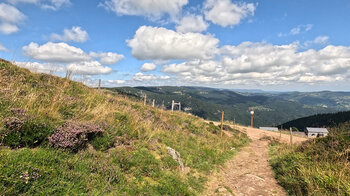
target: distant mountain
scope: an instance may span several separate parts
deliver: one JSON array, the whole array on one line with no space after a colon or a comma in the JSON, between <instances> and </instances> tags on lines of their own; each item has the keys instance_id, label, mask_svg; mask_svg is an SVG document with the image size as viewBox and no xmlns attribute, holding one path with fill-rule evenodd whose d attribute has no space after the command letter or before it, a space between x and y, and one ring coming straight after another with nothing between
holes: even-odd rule
<instances>
[{"instance_id":1,"label":"distant mountain","mask_svg":"<svg viewBox=\"0 0 350 196\"><path fill-rule=\"evenodd\" d=\"M302 92L275 93L261 92L257 93L247 92L239 92L227 89L219 89L203 87L185 87L162 86L158 87L128 87L110 88L110 90L141 100L142 94L146 94L149 101L155 98L156 106L164 105L167 109L171 109L171 101L181 102L182 110L209 120L219 120L221 116L221 111L225 110L225 120L233 121L245 125L249 125L250 121L249 107L255 109L254 122L254 126L276 126L285 122L295 119L316 114L336 112L350 110L350 92L331 92L327 91L306 93Z\"/></svg>"},{"instance_id":2,"label":"distant mountain","mask_svg":"<svg viewBox=\"0 0 350 196\"><path fill-rule=\"evenodd\" d=\"M333 127L343 123L348 122L350 121L350 110L345 112L330 113L324 114L319 114L301 118L297 119L284 123L281 125L278 126L280 127L288 128L291 127L295 127L301 131L306 127Z\"/></svg>"}]
</instances>

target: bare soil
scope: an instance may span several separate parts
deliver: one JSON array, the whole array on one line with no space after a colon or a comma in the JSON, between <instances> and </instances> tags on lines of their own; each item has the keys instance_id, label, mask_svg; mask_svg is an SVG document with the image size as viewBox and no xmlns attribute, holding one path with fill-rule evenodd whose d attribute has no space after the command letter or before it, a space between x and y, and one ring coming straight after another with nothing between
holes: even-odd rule
<instances>
[{"instance_id":1,"label":"bare soil","mask_svg":"<svg viewBox=\"0 0 350 196\"><path fill-rule=\"evenodd\" d=\"M277 132L266 131L248 127L236 126L235 128L246 133L251 138L252 142L247 146L241 149L241 151L231 160L226 163L224 167L220 168L220 171L211 176L207 184L207 189L204 195L236 195L240 196L251 195L257 196L260 195L264 196L277 195L287 195L283 188L278 184L274 177L272 169L269 163L268 148L269 141L273 138L280 140L279 142L290 143L290 136L285 134L281 134ZM293 143L300 143L308 138L306 138L293 136Z\"/></svg>"}]
</instances>

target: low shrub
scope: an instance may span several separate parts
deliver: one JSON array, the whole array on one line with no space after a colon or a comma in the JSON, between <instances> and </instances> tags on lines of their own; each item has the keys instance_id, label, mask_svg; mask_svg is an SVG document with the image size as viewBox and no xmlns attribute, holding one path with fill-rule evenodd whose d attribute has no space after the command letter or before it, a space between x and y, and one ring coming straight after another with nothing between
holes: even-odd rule
<instances>
[{"instance_id":1,"label":"low shrub","mask_svg":"<svg viewBox=\"0 0 350 196\"><path fill-rule=\"evenodd\" d=\"M52 129L51 126L34 117L27 115L25 110L21 109L10 109L15 117L9 117L4 120L4 128L1 132L1 138L3 144L12 148L27 147L36 147L40 145L47 137L51 133Z\"/></svg>"},{"instance_id":2,"label":"low shrub","mask_svg":"<svg viewBox=\"0 0 350 196\"><path fill-rule=\"evenodd\" d=\"M113 147L114 141L113 136L109 134L103 134L105 135L95 137L91 142L91 143L96 150L104 151L109 149L109 148Z\"/></svg>"},{"instance_id":3,"label":"low shrub","mask_svg":"<svg viewBox=\"0 0 350 196\"><path fill-rule=\"evenodd\" d=\"M100 126L88 123L83 123L67 122L56 129L55 133L48 138L51 145L55 147L61 148L68 149L75 151L79 150L85 147L86 147L87 141L93 139L93 137L99 134L102 134L103 132L102 128Z\"/></svg>"}]
</instances>

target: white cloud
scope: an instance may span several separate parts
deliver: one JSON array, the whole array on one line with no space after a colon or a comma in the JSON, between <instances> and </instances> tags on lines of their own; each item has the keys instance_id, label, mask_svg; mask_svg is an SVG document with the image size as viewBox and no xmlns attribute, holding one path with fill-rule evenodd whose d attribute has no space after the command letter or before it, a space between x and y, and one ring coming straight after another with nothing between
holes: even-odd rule
<instances>
[{"instance_id":1,"label":"white cloud","mask_svg":"<svg viewBox=\"0 0 350 196\"><path fill-rule=\"evenodd\" d=\"M315 44L325 44L329 41L329 37L327 36L320 36L316 37L313 41Z\"/></svg>"},{"instance_id":2,"label":"white cloud","mask_svg":"<svg viewBox=\"0 0 350 196\"><path fill-rule=\"evenodd\" d=\"M39 3L40 0L8 0L6 1L12 4L25 3L30 3L35 4Z\"/></svg>"},{"instance_id":3,"label":"white cloud","mask_svg":"<svg viewBox=\"0 0 350 196\"><path fill-rule=\"evenodd\" d=\"M93 75L108 74L114 71L109 67L101 65L101 63L92 58L100 58L100 61L104 64L113 64L120 60L124 56L109 52L108 53L98 52L100 53L91 52L88 54L81 49L69 45L65 43L55 43L49 42L45 44L41 45L32 42L28 46L24 46L22 49L25 55L34 59L45 63L30 64L38 69L45 70L52 70L52 66L61 66L68 70L72 71L74 75Z\"/></svg>"},{"instance_id":4,"label":"white cloud","mask_svg":"<svg viewBox=\"0 0 350 196\"><path fill-rule=\"evenodd\" d=\"M107 80L107 82L111 85L115 84L120 85L120 84L124 84L127 82L124 80Z\"/></svg>"},{"instance_id":5,"label":"white cloud","mask_svg":"<svg viewBox=\"0 0 350 196\"><path fill-rule=\"evenodd\" d=\"M203 31L206 31L209 25L209 24L204 21L202 16L196 15L187 15L182 18L176 27L176 31L179 32L183 33L192 32L197 32L199 33Z\"/></svg>"},{"instance_id":6,"label":"white cloud","mask_svg":"<svg viewBox=\"0 0 350 196\"><path fill-rule=\"evenodd\" d=\"M0 43L0 51L5 52L9 51L8 50L7 48Z\"/></svg>"},{"instance_id":7,"label":"white cloud","mask_svg":"<svg viewBox=\"0 0 350 196\"><path fill-rule=\"evenodd\" d=\"M252 3L232 3L231 0L207 0L204 4L204 10L206 20L208 20L214 23L215 24L225 27L238 25L241 21L249 16L253 16L256 8L256 5Z\"/></svg>"},{"instance_id":8,"label":"white cloud","mask_svg":"<svg viewBox=\"0 0 350 196\"><path fill-rule=\"evenodd\" d=\"M15 32L19 31L19 30L18 26L8 23L4 23L0 24L0 31L3 33L8 35L9 34L15 33Z\"/></svg>"},{"instance_id":9,"label":"white cloud","mask_svg":"<svg viewBox=\"0 0 350 196\"><path fill-rule=\"evenodd\" d=\"M307 48L308 48L314 45L323 45L328 43L329 39L329 37L327 36L319 36L317 37L313 40L306 41L304 44L304 47Z\"/></svg>"},{"instance_id":10,"label":"white cloud","mask_svg":"<svg viewBox=\"0 0 350 196\"><path fill-rule=\"evenodd\" d=\"M152 71L156 70L156 65L153 63L144 63L141 68L141 71L147 72L148 71Z\"/></svg>"},{"instance_id":11,"label":"white cloud","mask_svg":"<svg viewBox=\"0 0 350 196\"><path fill-rule=\"evenodd\" d=\"M62 42L63 43L55 43L49 42L40 46L36 43L31 42L28 46L24 46L22 49L25 55L37 60L49 62L69 63L73 62L90 61L91 57L82 50L79 48L74 47Z\"/></svg>"},{"instance_id":12,"label":"white cloud","mask_svg":"<svg viewBox=\"0 0 350 196\"><path fill-rule=\"evenodd\" d=\"M258 43L244 42L236 46L225 46L221 48L221 58L215 61L209 60L192 60L176 64L164 65L162 71L176 76L177 80L187 84L208 85L254 85L258 86L265 85L281 85L301 83L314 84L338 82L346 80L350 74L350 47L330 45L320 50L315 50L299 51L300 46L296 43L292 43L287 45L275 45L264 42Z\"/></svg>"},{"instance_id":13,"label":"white cloud","mask_svg":"<svg viewBox=\"0 0 350 196\"><path fill-rule=\"evenodd\" d=\"M167 76L156 76L152 74L144 74L140 72L138 73L137 73L133 76L133 80L137 81L141 81L156 80L165 80L170 79L170 77L166 75Z\"/></svg>"},{"instance_id":14,"label":"white cloud","mask_svg":"<svg viewBox=\"0 0 350 196\"><path fill-rule=\"evenodd\" d=\"M90 54L89 55L94 58L100 58L100 62L103 64L112 65L110 64L115 64L124 58L124 56L120 54L109 52L105 53L101 52L98 53L94 52L90 52Z\"/></svg>"},{"instance_id":15,"label":"white cloud","mask_svg":"<svg viewBox=\"0 0 350 196\"><path fill-rule=\"evenodd\" d=\"M45 73L49 74L60 73L65 73L67 70L72 72L73 75L93 75L108 74L112 72L113 71L110 67L106 67L102 66L99 62L95 61L91 60L93 61L85 61L74 63L65 64L59 63L49 63L27 62L17 62L13 63L21 67L26 68L34 72L39 73Z\"/></svg>"},{"instance_id":16,"label":"white cloud","mask_svg":"<svg viewBox=\"0 0 350 196\"><path fill-rule=\"evenodd\" d=\"M210 35L205 35L197 33L180 33L160 27L158 29L157 27L141 26L136 32L133 39L127 41L128 45L132 48L132 55L140 60L160 60L183 59L193 59L197 58L202 59L208 59L213 57L217 51L219 40Z\"/></svg>"},{"instance_id":17,"label":"white cloud","mask_svg":"<svg viewBox=\"0 0 350 196\"><path fill-rule=\"evenodd\" d=\"M312 24L309 24L305 25L300 25L292 29L291 28L290 34L292 35L296 35L301 33L310 31L312 29L313 25Z\"/></svg>"},{"instance_id":18,"label":"white cloud","mask_svg":"<svg viewBox=\"0 0 350 196\"><path fill-rule=\"evenodd\" d=\"M29 62L15 62L13 63L19 66L30 70L37 73L45 73L52 74L58 72L63 73L67 70L66 69L63 65L57 64L47 63Z\"/></svg>"},{"instance_id":19,"label":"white cloud","mask_svg":"<svg viewBox=\"0 0 350 196\"><path fill-rule=\"evenodd\" d=\"M293 35L297 35L303 33L305 33L311 30L312 30L313 26L312 24L307 24L305 25L298 25L298 26L291 29L289 33L280 33L279 32L278 37L281 37Z\"/></svg>"},{"instance_id":20,"label":"white cloud","mask_svg":"<svg viewBox=\"0 0 350 196\"><path fill-rule=\"evenodd\" d=\"M0 32L1 32L5 34L11 34L16 32L19 30L18 25L19 24L23 22L25 20L26 16L16 8L11 5L3 3L0 3Z\"/></svg>"},{"instance_id":21,"label":"white cloud","mask_svg":"<svg viewBox=\"0 0 350 196\"><path fill-rule=\"evenodd\" d=\"M40 8L52 10L54 11L58 10L62 7L64 6L68 6L72 4L71 3L70 0L44 0L40 1L42 2L40 6L42 7Z\"/></svg>"},{"instance_id":22,"label":"white cloud","mask_svg":"<svg viewBox=\"0 0 350 196\"><path fill-rule=\"evenodd\" d=\"M189 0L141 0L143 1L137 0L107 0L99 4L101 6L108 10L115 12L118 15L128 15L145 16L153 20L157 20L161 18L166 14L170 16L171 18L175 18L181 11L183 6L187 4Z\"/></svg>"},{"instance_id":23,"label":"white cloud","mask_svg":"<svg viewBox=\"0 0 350 196\"><path fill-rule=\"evenodd\" d=\"M52 41L62 41L71 42L69 41L76 42L85 42L87 41L89 37L87 32L80 27L74 26L70 29L64 29L63 34L64 35L55 34L51 34L51 36L50 37Z\"/></svg>"},{"instance_id":24,"label":"white cloud","mask_svg":"<svg viewBox=\"0 0 350 196\"><path fill-rule=\"evenodd\" d=\"M6 1L12 4L24 3L28 3L35 4L39 6L43 9L49 9L54 11L58 10L62 7L71 5L71 4L70 0L8 0Z\"/></svg>"},{"instance_id":25,"label":"white cloud","mask_svg":"<svg viewBox=\"0 0 350 196\"><path fill-rule=\"evenodd\" d=\"M72 71L73 74L80 75L93 75L108 74L112 72L113 70L109 67L102 66L99 62L95 61L81 61L83 62L71 63L67 65L67 70Z\"/></svg>"}]
</instances>

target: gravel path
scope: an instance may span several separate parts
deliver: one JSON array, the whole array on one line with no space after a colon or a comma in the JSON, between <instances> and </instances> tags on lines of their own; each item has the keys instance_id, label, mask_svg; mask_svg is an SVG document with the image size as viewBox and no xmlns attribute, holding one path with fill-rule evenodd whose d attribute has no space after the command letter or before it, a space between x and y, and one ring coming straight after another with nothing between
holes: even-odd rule
<instances>
[{"instance_id":1,"label":"gravel path","mask_svg":"<svg viewBox=\"0 0 350 196\"><path fill-rule=\"evenodd\" d=\"M239 126L235 127L245 133L253 140L250 144L242 149L233 159L227 162L225 166L221 168L219 172L213 175L209 180L207 184L207 190L204 195L236 195L240 196L247 195L264 195L287 195L281 186L277 184L277 182L274 177L272 169L269 164L268 149L268 141L265 136L274 137L282 142L289 143L290 139L290 135L282 134L280 139L280 133L261 130L253 128ZM306 138L298 137L293 137L293 143L299 143L306 140Z\"/></svg>"}]
</instances>

